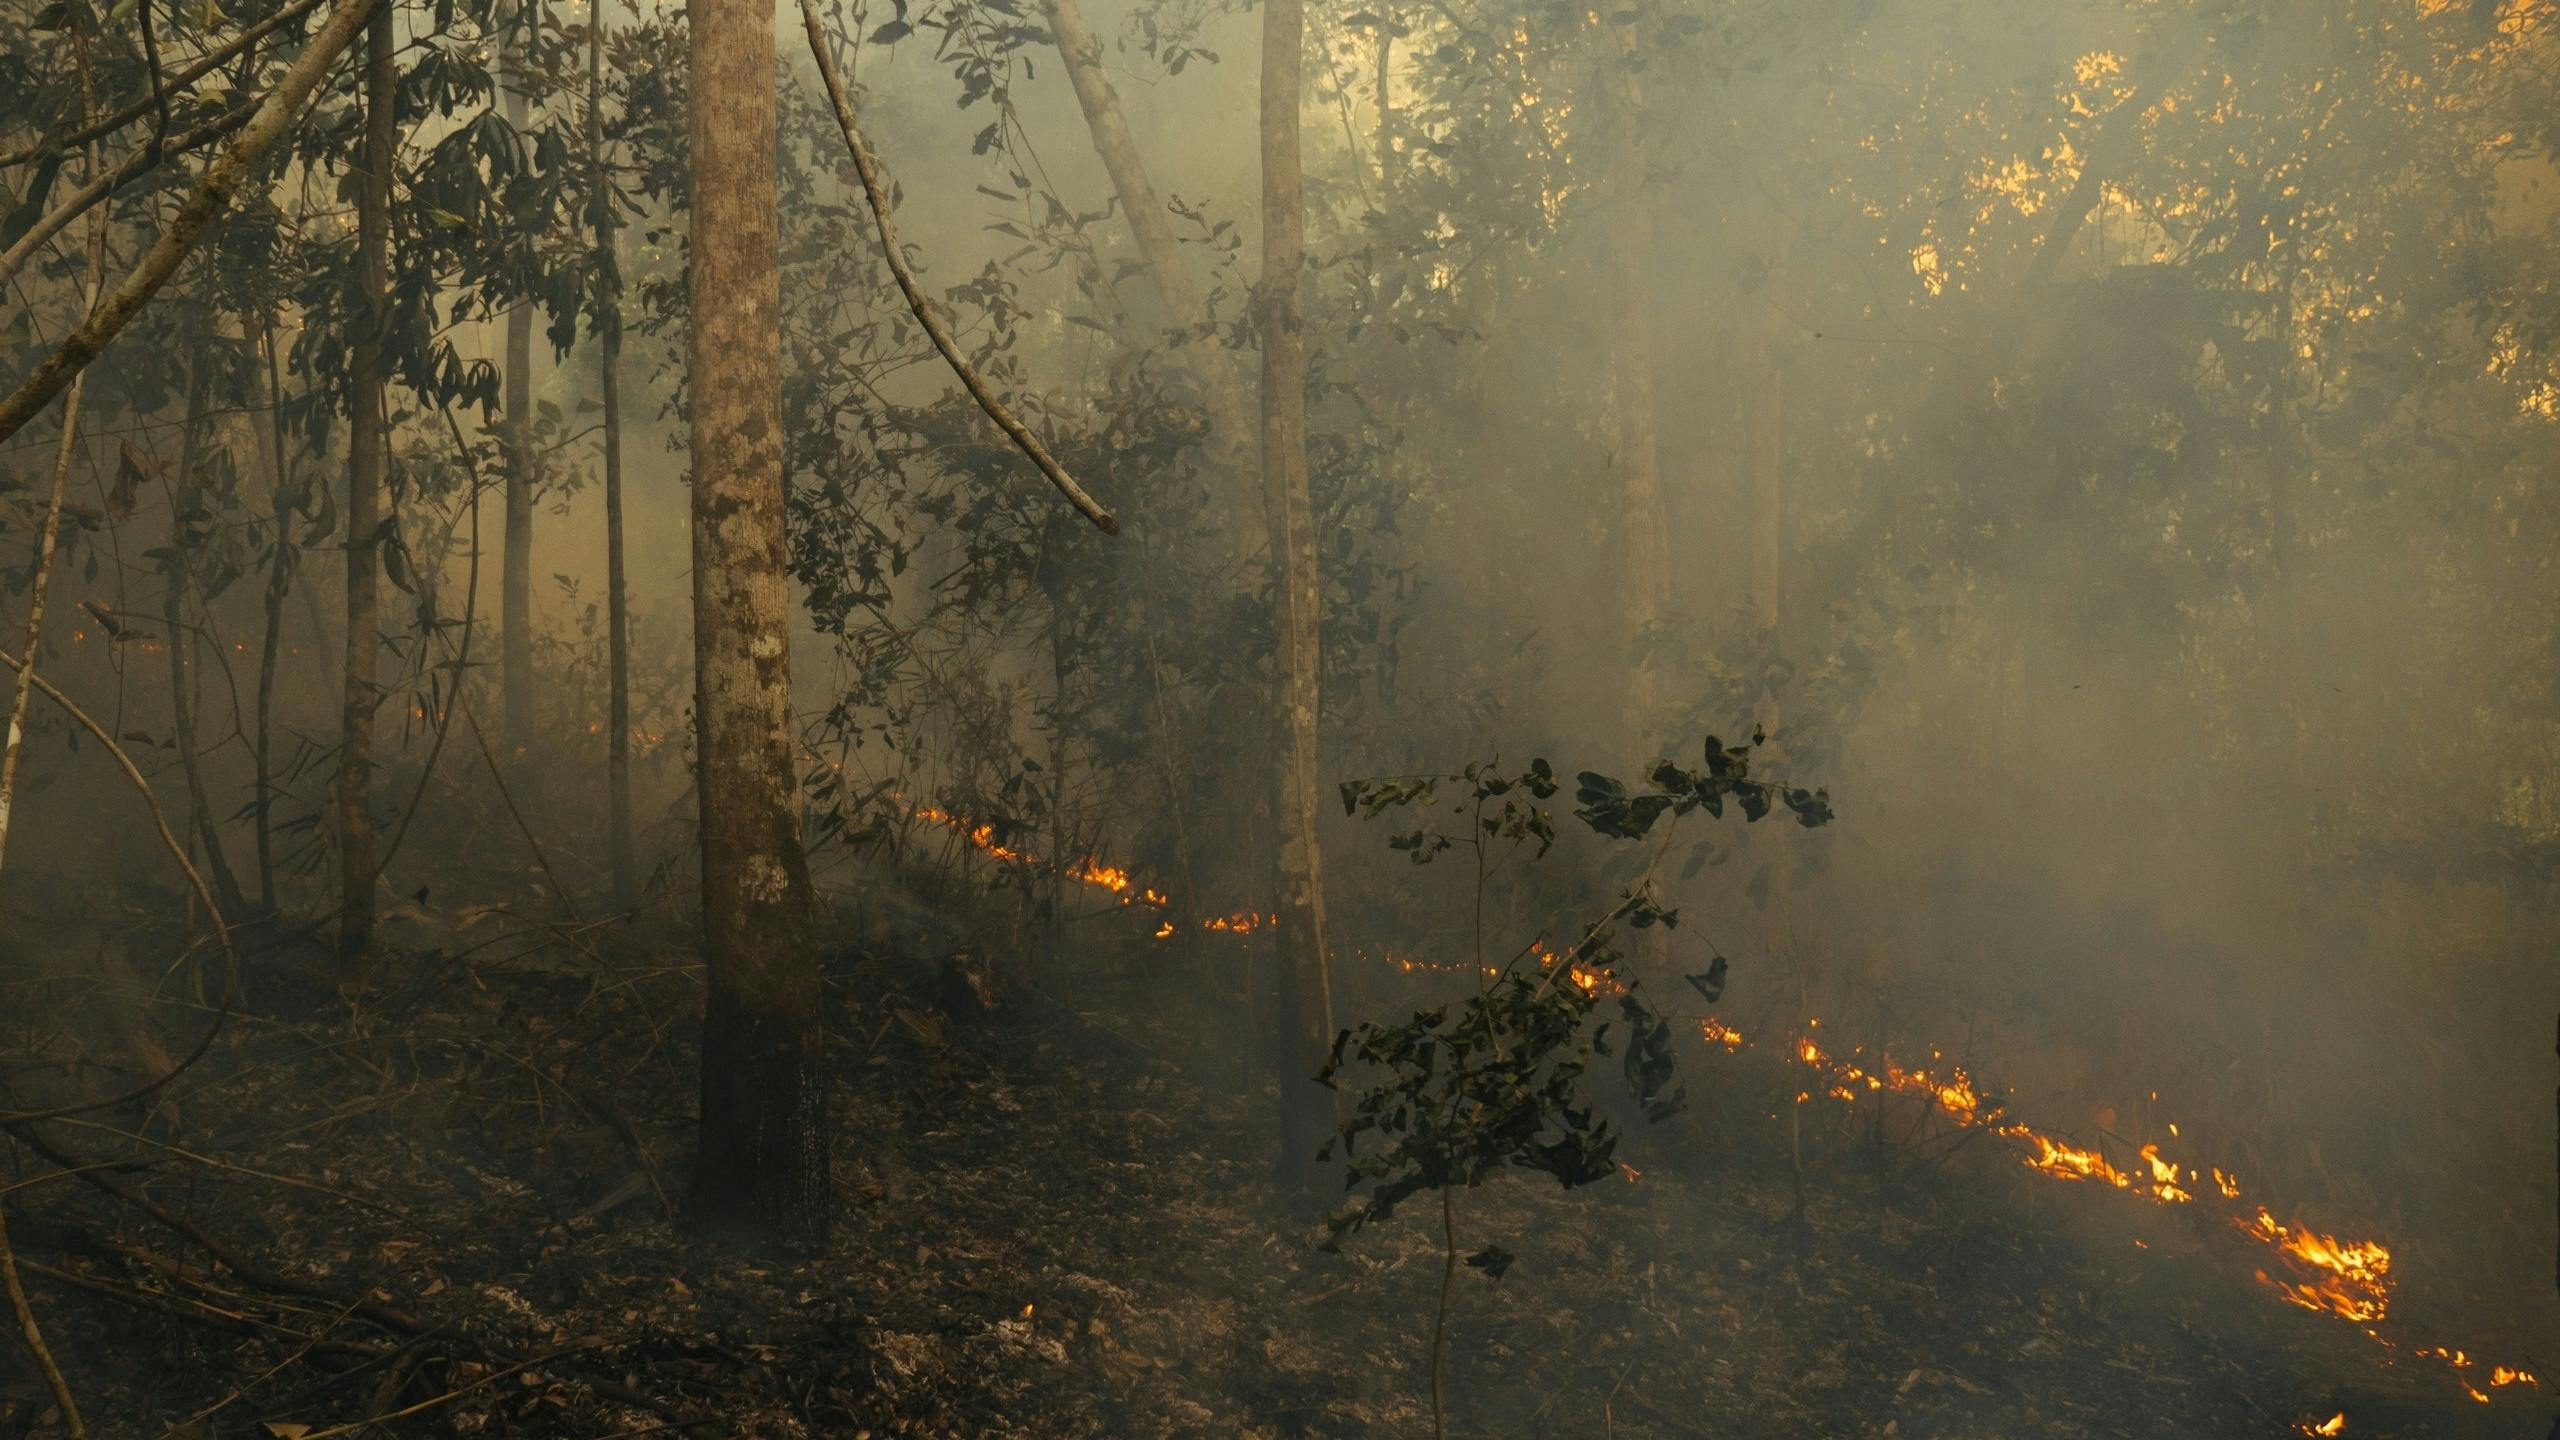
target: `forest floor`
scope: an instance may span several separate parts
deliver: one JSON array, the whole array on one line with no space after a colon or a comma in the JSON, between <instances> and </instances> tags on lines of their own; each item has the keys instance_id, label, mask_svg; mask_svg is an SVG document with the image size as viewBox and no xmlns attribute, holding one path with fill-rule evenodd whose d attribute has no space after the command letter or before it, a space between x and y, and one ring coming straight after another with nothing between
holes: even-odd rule
<instances>
[{"instance_id":1,"label":"forest floor","mask_svg":"<svg viewBox=\"0 0 2560 1440\"><path fill-rule=\"evenodd\" d=\"M1430 1320L1443 1269L1435 1207L1417 1207L1329 1252L1269 1200L1261 1096L1163 1000L1166 971L1079 975L1073 1008L1026 988L978 1019L940 1005L932 966L843 952L834 957L840 1224L823 1255L762 1266L694 1248L674 1224L689 1146L696 968L672 927L555 925L499 908L444 915L409 906L375 995L351 1008L310 948L253 958L245 1005L181 1084L151 1106L36 1127L77 1175L15 1143L9 1218L32 1304L94 1435L183 1437L369 1434L1051 1437L1428 1436ZM2282 1437L2343 1412L2348 1437L2538 1437L2550 1418L2518 1405L2474 1406L2437 1371L2397 1364L2352 1329L2285 1306L2223 1260L2213 1233L2109 1192L2037 1180L1987 1146L1885 1157L1830 1129L1804 1136L1803 1221L1782 1113L1789 1077L1719 1055L1688 1074L1697 1112L1625 1152L1641 1174L1571 1192L1516 1178L1459 1199L1460 1240L1519 1253L1503 1280L1458 1273L1449 1343L1449 1433L1469 1437ZM204 1010L131 1002L140 967L88 962L80 935L49 932L46 961L7 960L17 1103L105 1091L191 1043ZM63 1434L48 1390L14 1344L0 1368L0 1434ZM223 1265L170 1221L232 1252Z\"/></svg>"}]
</instances>

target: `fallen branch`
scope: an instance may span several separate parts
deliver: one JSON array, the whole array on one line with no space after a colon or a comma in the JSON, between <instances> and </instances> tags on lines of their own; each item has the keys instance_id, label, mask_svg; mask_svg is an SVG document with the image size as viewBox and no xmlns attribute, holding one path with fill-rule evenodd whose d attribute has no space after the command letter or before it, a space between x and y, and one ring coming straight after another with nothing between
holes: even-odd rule
<instances>
[{"instance_id":1,"label":"fallen branch","mask_svg":"<svg viewBox=\"0 0 2560 1440\"><path fill-rule=\"evenodd\" d=\"M300 1296L334 1306L341 1306L383 1328L404 1335L423 1334L433 1328L420 1318L385 1304L361 1297L351 1301L324 1285L270 1269L249 1258L197 1225L120 1179L91 1166L28 1123L9 1123L6 1127L11 1134L55 1164L78 1172L81 1181L131 1206L202 1251L247 1284L274 1293Z\"/></svg>"},{"instance_id":2,"label":"fallen branch","mask_svg":"<svg viewBox=\"0 0 2560 1440\"><path fill-rule=\"evenodd\" d=\"M0 441L5 441L32 420L87 364L94 360L173 275L285 133L307 99L362 28L378 0L338 0L327 21L268 94L232 144L209 165L168 226L125 280L0 405Z\"/></svg>"},{"instance_id":3,"label":"fallen branch","mask_svg":"<svg viewBox=\"0 0 2560 1440\"><path fill-rule=\"evenodd\" d=\"M67 1435L73 1440L85 1440L86 1430L77 1403L47 1344L20 1281L17 1259L9 1240L4 1206L0 1206L0 1277L22 1337L39 1368L62 1413Z\"/></svg>"},{"instance_id":4,"label":"fallen branch","mask_svg":"<svg viewBox=\"0 0 2560 1440\"><path fill-rule=\"evenodd\" d=\"M1051 482L1070 505L1106 534L1118 534L1120 522L1068 474L1037 436L1007 409L959 348L958 343L927 298L896 237L891 207L875 158L860 135L848 94L823 34L815 0L799 0L810 48L871 208L887 262L911 310L945 360L979 406Z\"/></svg>"}]
</instances>

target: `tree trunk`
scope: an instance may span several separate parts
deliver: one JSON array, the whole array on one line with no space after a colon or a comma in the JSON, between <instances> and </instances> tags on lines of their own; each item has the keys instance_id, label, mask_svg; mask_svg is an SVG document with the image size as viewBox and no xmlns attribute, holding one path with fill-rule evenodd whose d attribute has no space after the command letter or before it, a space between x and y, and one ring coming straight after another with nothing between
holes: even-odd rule
<instances>
[{"instance_id":1,"label":"tree trunk","mask_svg":"<svg viewBox=\"0 0 2560 1440\"><path fill-rule=\"evenodd\" d=\"M1285 1188L1312 1195L1316 1176L1315 1152L1333 1127L1332 1091L1314 1084L1333 1038L1321 865L1317 839L1318 739L1321 600L1306 455L1306 349L1300 314L1305 218L1300 142L1304 57L1304 0L1265 0L1260 104L1263 242L1260 330L1263 360L1262 463L1279 604L1276 694L1277 944L1283 958L1284 1042L1289 1060L1280 1077L1280 1180Z\"/></svg>"},{"instance_id":2,"label":"tree trunk","mask_svg":"<svg viewBox=\"0 0 2560 1440\"><path fill-rule=\"evenodd\" d=\"M188 826L204 846L214 893L224 913L212 918L224 925L234 923L245 910L242 893L224 851L198 758L191 689L197 636L185 618L185 602L192 584L191 561L195 548L185 533L183 518L194 506L197 497L194 477L201 451L206 382L201 359L193 366L181 435L181 450L176 483L170 490L171 536L163 610L173 739L188 800Z\"/></svg>"},{"instance_id":3,"label":"tree trunk","mask_svg":"<svg viewBox=\"0 0 2560 1440\"><path fill-rule=\"evenodd\" d=\"M388 424L383 358L388 280L389 209L395 134L394 7L384 2L368 19L364 84L365 128L359 160L357 322L350 363L351 401L346 556L346 621L342 705L342 741L337 803L342 889L337 964L342 982L362 978L376 912L376 839L370 799L374 713L380 698L377 680L377 555Z\"/></svg>"},{"instance_id":4,"label":"tree trunk","mask_svg":"<svg viewBox=\"0 0 2560 1440\"><path fill-rule=\"evenodd\" d=\"M599 274L596 316L602 413L603 482L607 561L607 631L609 686L607 727L608 839L610 872L616 906L626 910L637 908L639 892L630 777L631 738L627 582L625 561L619 375L621 340L619 308L620 296L616 226L602 130L604 95L602 75L603 10L598 5L589 16L587 136L595 193L592 198L594 243Z\"/></svg>"},{"instance_id":5,"label":"tree trunk","mask_svg":"<svg viewBox=\"0 0 2560 1440\"><path fill-rule=\"evenodd\" d=\"M1642 152L1630 137L1617 165L1613 283L1620 304L1615 330L1616 444L1620 487L1619 535L1628 680L1625 732L1631 757L1640 763L1653 757L1645 752L1654 737L1659 698L1654 667L1644 653L1650 632L1665 618L1670 602L1668 535L1662 485L1656 399L1656 352L1650 313L1659 298L1649 282L1653 263L1652 215L1645 197Z\"/></svg>"},{"instance_id":6,"label":"tree trunk","mask_svg":"<svg viewBox=\"0 0 2560 1440\"><path fill-rule=\"evenodd\" d=\"M54 569L70 468L76 451L85 380L84 371L68 381L46 503L37 530L21 665L15 672L4 738L0 738L0 849L4 849L14 809L17 777L22 759L27 708L33 692L36 669L41 662L43 628ZM103 286L107 212L93 212L84 249L86 271L82 302L84 312L94 307ZM76 53L81 67L84 121L94 108L94 80L85 43ZM87 169L92 178L101 172L100 148L93 142L87 148Z\"/></svg>"},{"instance_id":7,"label":"tree trunk","mask_svg":"<svg viewBox=\"0 0 2560 1440\"><path fill-rule=\"evenodd\" d=\"M694 166L690 249L694 593L702 904L708 968L699 1141L690 1195L698 1228L747 1241L817 1240L829 1221L822 995L813 942L809 884L794 798L780 387L776 54L771 0L691 0L689 134Z\"/></svg>"},{"instance_id":8,"label":"tree trunk","mask_svg":"<svg viewBox=\"0 0 2560 1440\"><path fill-rule=\"evenodd\" d=\"M1106 168L1168 318L1176 327L1205 324L1210 316L1128 127L1120 100L1102 66L1100 46L1086 27L1076 0L1043 0L1046 14L1096 149ZM1212 340L1195 340L1187 348L1203 387L1211 428L1208 451L1213 463L1240 482L1233 494L1240 517L1251 517L1253 507L1241 498L1250 494L1251 424L1245 391L1233 360ZM1236 525L1239 549L1250 549L1250 518L1240 518Z\"/></svg>"},{"instance_id":9,"label":"tree trunk","mask_svg":"<svg viewBox=\"0 0 2560 1440\"><path fill-rule=\"evenodd\" d=\"M1390 208L1396 186L1393 135L1394 112L1391 85L1392 48L1394 32L1383 18L1378 25L1375 58L1375 84L1378 131L1376 141L1376 160L1380 179L1379 208L1384 211Z\"/></svg>"},{"instance_id":10,"label":"tree trunk","mask_svg":"<svg viewBox=\"0 0 2560 1440\"><path fill-rule=\"evenodd\" d=\"M1774 659L1780 646L1784 444L1785 363L1773 343L1766 354L1760 383L1749 421L1752 580L1751 611L1765 660ZM1763 730L1774 735L1780 722L1779 699L1767 668L1762 669L1754 719Z\"/></svg>"},{"instance_id":11,"label":"tree trunk","mask_svg":"<svg viewBox=\"0 0 2560 1440\"><path fill-rule=\"evenodd\" d=\"M273 314L260 314L259 354L264 370L260 402L267 422L259 430L270 487L274 550L264 594L263 628L257 673L253 741L255 803L253 810L255 853L261 912L273 914L277 903L273 849L272 801L273 793L272 735L274 695L284 604L298 560L284 501L291 487L289 442L281 409L281 390Z\"/></svg>"},{"instance_id":12,"label":"tree trunk","mask_svg":"<svg viewBox=\"0 0 2560 1440\"><path fill-rule=\"evenodd\" d=\"M534 680L531 635L531 555L534 520L532 426L532 303L524 300L507 311L504 335L504 382L501 438L504 451L504 514L501 587L501 670L504 747L511 756L522 753L532 741L534 725ZM523 130L529 109L520 87L522 54L512 43L500 60L504 112L512 129Z\"/></svg>"}]
</instances>

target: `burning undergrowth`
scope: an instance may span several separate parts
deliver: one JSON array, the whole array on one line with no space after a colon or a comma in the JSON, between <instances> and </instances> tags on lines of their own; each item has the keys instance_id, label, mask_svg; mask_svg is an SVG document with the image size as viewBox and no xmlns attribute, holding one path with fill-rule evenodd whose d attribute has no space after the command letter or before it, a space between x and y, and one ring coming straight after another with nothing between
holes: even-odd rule
<instances>
[{"instance_id":1,"label":"burning undergrowth","mask_svg":"<svg viewBox=\"0 0 2560 1440\"><path fill-rule=\"evenodd\" d=\"M1200 1024L1147 994L1206 994L1207 951L1159 961L1153 973L1080 972L1070 1010L1035 973L983 1017L947 1005L932 964L847 954L833 968L843 1222L829 1251L792 1266L749 1266L690 1247L668 1220L684 1168L688 1018L698 983L670 931L551 926L485 911L419 919L398 987L351 1017L296 961L267 957L256 1000L167 1111L39 1132L64 1157L112 1164L87 1185L21 1146L17 1238L35 1297L97 1425L127 1434L308 1436L406 1409L391 1433L828 1435L1361 1436L1418 1432L1435 1248L1418 1229L1383 1227L1340 1256L1316 1248L1317 1229L1269 1208L1257 1132L1269 1099L1199 1044ZM2352 1434L2472 1435L2467 1416L2282 1311L2128 1245L2120 1206L2036 1199L2052 1189L1962 1143L1873 1167L1850 1128L1814 1126L1800 1214L1778 1136L1797 1066L1749 1048L1691 1068L1700 1107L1630 1153L1624 1176L1572 1194L1510 1178L1464 1197L1463 1221L1519 1254L1507 1278L1463 1291L1452 1318L1451 1402L1463 1434L1673 1436L1714 1423L1734 1434L2123 1434L2274 1434L2345 1409ZM39 1391L20 1382L0 1397L41 1433ZM153 1206L225 1246L235 1267L154 1217ZM2158 1231L2161 1249L2206 1245Z\"/></svg>"},{"instance_id":2,"label":"burning undergrowth","mask_svg":"<svg viewBox=\"0 0 2560 1440\"><path fill-rule=\"evenodd\" d=\"M2208 1245L2192 1261L2243 1274L2287 1304L2342 1322L2383 1352L2384 1363L2426 1371L2475 1404L2486 1405L2549 1393L2546 1362L2493 1361L2390 1324L2395 1288L2392 1249L2379 1239L2329 1234L2297 1218L2281 1218L2173 1122L2158 1137L2130 1139L2109 1132L2081 1141L2022 1120L1957 1060L1933 1048L1918 1062L1852 1045L1841 1055L1826 1048L1819 1017L1807 1017L1793 1037L1765 1047L1714 1014L1694 1021L1702 1053L1731 1055L1763 1047L1791 1059L1807 1076L1787 1103L1877 1106L1876 1127L1881 1136L1884 1105L1895 1097L1908 1101L1966 1142L1990 1135L2037 1177L2112 1189L2157 1206L2190 1208L2218 1238L2242 1237L2248 1245ZM1165 917L1148 933L1160 943L1188 930L1241 933L1277 919L1247 912L1188 921L1172 895L1137 882L1125 868L1089 855L1058 869L1068 879ZM1498 978L1503 969L1470 961L1437 960L1395 949L1355 948L1336 954L1336 963L1411 977ZM1581 965L1573 951L1553 949L1541 938L1524 952L1540 968L1562 967L1573 984L1587 992L1624 990L1611 968ZM968 844L1000 861L1033 869L1045 868L1036 857L994 843L991 830L928 807L916 817L952 828ZM2345 1434L2343 1415L2304 1424L2316 1433ZM1623 1165L1630 1181L1641 1172Z\"/></svg>"}]
</instances>

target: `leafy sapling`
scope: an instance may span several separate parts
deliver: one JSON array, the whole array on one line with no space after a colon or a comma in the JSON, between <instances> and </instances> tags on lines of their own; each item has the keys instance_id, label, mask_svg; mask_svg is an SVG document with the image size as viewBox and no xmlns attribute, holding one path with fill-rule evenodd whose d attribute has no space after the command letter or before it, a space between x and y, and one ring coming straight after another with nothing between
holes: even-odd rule
<instances>
[{"instance_id":1,"label":"leafy sapling","mask_svg":"<svg viewBox=\"0 0 2560 1440\"><path fill-rule=\"evenodd\" d=\"M1445 1264L1433 1322L1430 1379L1435 1436L1446 1437L1445 1360L1451 1297L1460 1262L1498 1281L1516 1257L1495 1243L1461 1256L1455 1218L1455 1196L1513 1168L1549 1175L1569 1190L1615 1174L1620 1131L1585 1088L1595 1063L1613 1059L1644 1117L1656 1123L1680 1111L1685 1099L1673 1059L1671 1026L1644 998L1617 945L1623 932L1678 924L1677 913L1659 902L1655 880L1681 818L1699 809L1720 818L1729 799L1752 822L1783 807L1809 828L1832 819L1827 794L1751 779L1748 760L1763 736L1746 745L1729 747L1710 736L1701 769L1660 761L1640 789L1592 771L1577 776L1577 819L1602 836L1631 841L1662 835L1615 903L1561 951L1532 939L1497 967L1486 962L1483 927L1485 888L1499 864L1523 852L1543 859L1556 839L1552 818L1540 804L1560 788L1545 760L1509 775L1495 761L1472 764L1458 774L1347 782L1340 789L1346 812L1376 819L1391 810L1439 811L1446 791L1466 806L1462 825L1422 823L1387 842L1421 865L1458 849L1473 857L1477 994L1461 1002L1421 1008L1396 1021L1366 1022L1341 1031L1319 1080L1330 1086L1365 1083L1321 1158L1342 1155L1353 1202L1330 1219L1329 1248L1418 1195L1437 1194ZM1704 971L1685 977L1711 1002L1721 998L1727 963L1716 955Z\"/></svg>"}]
</instances>

